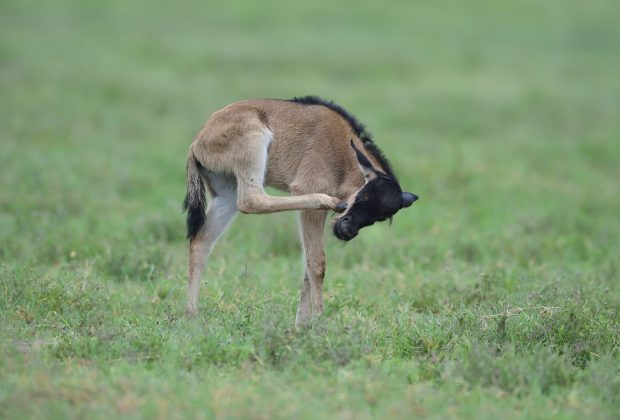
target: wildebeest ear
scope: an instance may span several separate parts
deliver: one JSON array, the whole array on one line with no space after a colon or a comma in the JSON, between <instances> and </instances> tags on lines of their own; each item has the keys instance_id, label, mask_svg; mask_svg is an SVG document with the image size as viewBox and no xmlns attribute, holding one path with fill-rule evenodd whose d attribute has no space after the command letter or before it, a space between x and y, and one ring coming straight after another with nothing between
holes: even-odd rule
<instances>
[{"instance_id":1,"label":"wildebeest ear","mask_svg":"<svg viewBox=\"0 0 620 420\"><path fill-rule=\"evenodd\" d=\"M403 208L408 207L419 198L417 195L407 192L402 192L402 196Z\"/></svg>"},{"instance_id":2,"label":"wildebeest ear","mask_svg":"<svg viewBox=\"0 0 620 420\"><path fill-rule=\"evenodd\" d=\"M365 176L366 176L371 173L375 173L370 162L367 158L355 145L352 139L351 141L351 145L354 150L355 151L358 162Z\"/></svg>"}]
</instances>

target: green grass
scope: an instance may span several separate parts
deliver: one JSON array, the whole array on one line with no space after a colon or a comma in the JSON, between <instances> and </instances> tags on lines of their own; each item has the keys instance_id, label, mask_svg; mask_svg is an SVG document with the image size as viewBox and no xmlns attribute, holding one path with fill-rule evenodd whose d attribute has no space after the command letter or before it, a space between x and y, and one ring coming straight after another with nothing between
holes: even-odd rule
<instances>
[{"instance_id":1,"label":"green grass","mask_svg":"<svg viewBox=\"0 0 620 420\"><path fill-rule=\"evenodd\" d=\"M424 2L236 2L52 1L3 0L0 11L0 418L96 418L125 417L148 418L320 418L443 417L490 418L615 418L620 410L620 188L620 78L620 8L616 1ZM327 241L326 315L306 331L292 329L302 273L294 213L240 217L217 246L207 267L198 320L182 318L186 283L186 247L180 206L184 193L186 151L194 134L211 111L240 98L294 96L314 93L336 100L367 124L394 165L404 187L423 198L388 224L371 226L345 247L331 236Z\"/></svg>"}]
</instances>

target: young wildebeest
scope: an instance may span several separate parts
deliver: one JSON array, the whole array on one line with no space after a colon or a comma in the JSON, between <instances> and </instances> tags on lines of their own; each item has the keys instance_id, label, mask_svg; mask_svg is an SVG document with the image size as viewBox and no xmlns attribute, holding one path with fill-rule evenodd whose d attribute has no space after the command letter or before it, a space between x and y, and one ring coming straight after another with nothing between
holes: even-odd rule
<instances>
[{"instance_id":1,"label":"young wildebeest","mask_svg":"<svg viewBox=\"0 0 620 420\"><path fill-rule=\"evenodd\" d=\"M184 204L187 214L187 235L190 242L189 279L186 315L190 317L197 315L200 278L209 253L237 212L254 214L293 210L300 210L301 237L305 259L305 271L295 325L302 325L323 312L322 287L326 267L323 235L328 209L343 214L334 221L333 232L337 238L346 241L353 239L362 228L390 218L402 208L410 206L418 197L402 190L388 162L361 123L340 106L317 97L304 97L291 100L247 100L234 103L216 112L208 119L191 144L187 164L187 193ZM265 184L292 193L291 197L269 196L263 189ZM210 197L208 208L205 199L205 185Z\"/></svg>"}]
</instances>

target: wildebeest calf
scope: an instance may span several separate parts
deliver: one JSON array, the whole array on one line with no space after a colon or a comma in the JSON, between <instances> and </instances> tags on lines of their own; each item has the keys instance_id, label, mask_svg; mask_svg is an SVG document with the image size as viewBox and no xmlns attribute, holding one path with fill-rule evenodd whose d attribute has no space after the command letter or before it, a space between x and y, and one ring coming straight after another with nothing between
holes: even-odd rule
<instances>
[{"instance_id":1,"label":"wildebeest calf","mask_svg":"<svg viewBox=\"0 0 620 420\"><path fill-rule=\"evenodd\" d=\"M200 278L210 251L238 211L254 214L293 210L299 210L302 242L305 259L305 271L295 325L302 325L323 312L322 287L325 273L324 230L328 209L342 214L334 221L333 232L337 238L346 241L353 239L361 228L389 219L401 209L410 206L418 197L411 193L402 191L390 165L362 124L340 106L317 97L308 96L291 100L248 100L236 102L216 112L208 119L191 144L187 164L187 193L183 207L187 210L187 226L189 242L189 278L186 314L190 318L197 314ZM290 192L292 196L284 197L266 195L264 185ZM207 205L206 190L210 198Z\"/></svg>"}]
</instances>

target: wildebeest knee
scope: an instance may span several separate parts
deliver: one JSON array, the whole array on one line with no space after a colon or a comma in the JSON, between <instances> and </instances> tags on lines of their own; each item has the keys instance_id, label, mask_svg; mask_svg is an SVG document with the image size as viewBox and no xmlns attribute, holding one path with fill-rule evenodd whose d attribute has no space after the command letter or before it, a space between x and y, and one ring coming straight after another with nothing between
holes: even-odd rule
<instances>
[{"instance_id":1,"label":"wildebeest knee","mask_svg":"<svg viewBox=\"0 0 620 420\"><path fill-rule=\"evenodd\" d=\"M314 277L321 280L324 278L326 270L326 263L324 257L322 260L316 261L310 265L309 269Z\"/></svg>"},{"instance_id":2,"label":"wildebeest knee","mask_svg":"<svg viewBox=\"0 0 620 420\"><path fill-rule=\"evenodd\" d=\"M246 214L254 214L259 213L259 203L260 199L255 195L248 195L246 196L239 196L237 202L237 207L240 212Z\"/></svg>"}]
</instances>

